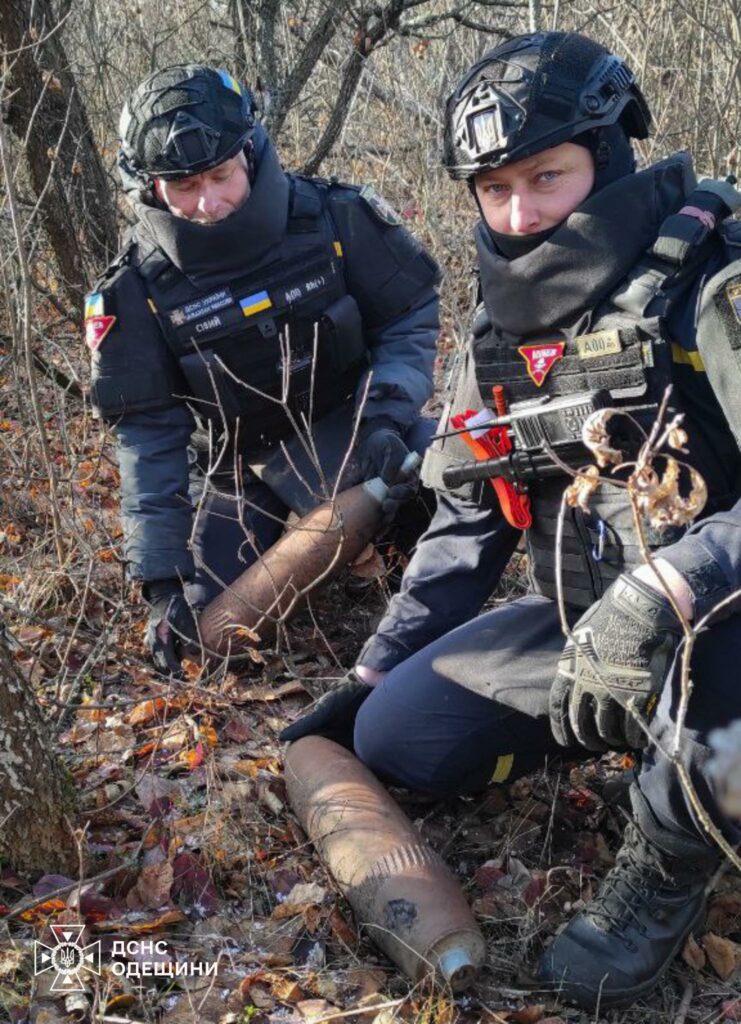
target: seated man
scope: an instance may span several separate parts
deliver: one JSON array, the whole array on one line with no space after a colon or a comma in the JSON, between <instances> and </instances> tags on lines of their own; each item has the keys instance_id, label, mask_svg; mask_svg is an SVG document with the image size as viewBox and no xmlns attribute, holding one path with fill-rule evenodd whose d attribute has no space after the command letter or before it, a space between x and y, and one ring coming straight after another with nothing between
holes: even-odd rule
<instances>
[{"instance_id":1,"label":"seated man","mask_svg":"<svg viewBox=\"0 0 741 1024\"><path fill-rule=\"evenodd\" d=\"M118 444L125 551L131 577L140 581L151 608L148 642L158 669L179 671L183 638L193 634L192 607L201 608L279 538L289 511L304 515L332 493L352 440L358 412L357 444L339 485L343 488L380 474L393 487L384 507L387 522L414 493L414 484L396 482L408 451L424 452L434 427L419 411L430 395L438 327L437 264L403 228L391 207L368 186L361 188L285 173L267 135L255 119L252 95L226 72L198 65L181 65L155 72L136 89L122 114L119 168L137 220L125 249L97 283L86 307L86 340L92 352L92 400L97 413L114 426ZM189 466L189 442L194 434L196 453Z\"/></svg>"},{"instance_id":2,"label":"seated man","mask_svg":"<svg viewBox=\"0 0 741 1024\"><path fill-rule=\"evenodd\" d=\"M399 591L348 679L282 735L291 741L313 731L353 746L358 756L384 780L444 796L473 792L528 772L559 751L581 757L602 749L646 748L630 794L633 814L615 863L596 897L546 949L538 969L541 980L590 1010L629 1003L651 991L704 911L705 887L722 856L701 822L670 755L679 700L680 621L653 569L641 563L641 547L625 489L603 483L586 511L566 507L561 551L563 595L575 641L565 645L559 618L554 540L566 477L540 474L529 485L532 522L525 532L533 594L478 616L522 536L500 511L489 483L456 493L440 492L437 511L408 568ZM643 407L633 413L649 427L668 384L673 384L672 404L684 412L690 461L703 473L710 494L704 518L689 529L648 530L649 544L679 612L695 623L741 586L741 364L741 225L727 217L739 198L727 182L696 182L688 155L679 153L637 173L630 137L647 137L651 116L632 74L622 61L585 36L556 32L522 36L496 47L467 72L447 103L444 163L452 179L466 181L481 214L476 234L482 300L462 374L440 429L449 431L449 412L496 407L491 386L501 384L508 402L609 392L609 405ZM740 717L741 693L733 666L741 657L741 618L730 601L696 641L691 665L694 688L677 759L732 856L741 827L718 807L708 766L708 731ZM440 486L444 468L471 456L456 436L427 452L427 479ZM583 448L575 465L591 461Z\"/></svg>"}]
</instances>

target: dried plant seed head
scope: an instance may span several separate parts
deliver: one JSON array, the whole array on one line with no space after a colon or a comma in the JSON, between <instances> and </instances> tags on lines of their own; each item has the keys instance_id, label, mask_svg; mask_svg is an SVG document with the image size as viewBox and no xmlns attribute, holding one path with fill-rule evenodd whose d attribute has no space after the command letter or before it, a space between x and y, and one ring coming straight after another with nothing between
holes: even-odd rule
<instances>
[{"instance_id":1,"label":"dried plant seed head","mask_svg":"<svg viewBox=\"0 0 741 1024\"><path fill-rule=\"evenodd\" d=\"M667 444L674 449L687 453L688 436L685 430L676 421L670 428L667 435Z\"/></svg>"},{"instance_id":2,"label":"dried plant seed head","mask_svg":"<svg viewBox=\"0 0 741 1024\"><path fill-rule=\"evenodd\" d=\"M577 507L586 512L589 512L589 501L599 485L599 471L596 465L591 465L579 471L574 479L564 492L564 500L569 507Z\"/></svg>"},{"instance_id":3,"label":"dried plant seed head","mask_svg":"<svg viewBox=\"0 0 741 1024\"><path fill-rule=\"evenodd\" d=\"M610 419L620 411L608 408L595 411L585 420L582 430L582 440L584 444L593 454L599 467L605 467L611 464L616 465L621 465L624 457L622 451L612 447L607 425Z\"/></svg>"},{"instance_id":4,"label":"dried plant seed head","mask_svg":"<svg viewBox=\"0 0 741 1024\"><path fill-rule=\"evenodd\" d=\"M665 472L660 476L653 467L647 464L633 474L628 480L628 490L638 509L652 527L659 528L670 526L683 526L693 521L702 510L707 500L707 489L704 479L695 469L670 457L666 457ZM689 475L690 489L688 496L683 498L679 488L680 475L683 466Z\"/></svg>"}]
</instances>

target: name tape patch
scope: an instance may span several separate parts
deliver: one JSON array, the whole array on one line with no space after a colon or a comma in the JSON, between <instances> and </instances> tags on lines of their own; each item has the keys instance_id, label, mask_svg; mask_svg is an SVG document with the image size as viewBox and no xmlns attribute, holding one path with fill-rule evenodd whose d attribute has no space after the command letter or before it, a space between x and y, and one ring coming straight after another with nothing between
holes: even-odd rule
<instances>
[{"instance_id":1,"label":"name tape patch","mask_svg":"<svg viewBox=\"0 0 741 1024\"><path fill-rule=\"evenodd\" d=\"M575 337L579 358L583 360L619 353L622 348L618 329L605 329Z\"/></svg>"},{"instance_id":2,"label":"name tape patch","mask_svg":"<svg viewBox=\"0 0 741 1024\"><path fill-rule=\"evenodd\" d=\"M231 292L227 287L218 291L174 309L169 312L169 317L173 326L181 326L194 320L202 318L230 305L234 302Z\"/></svg>"},{"instance_id":3,"label":"name tape patch","mask_svg":"<svg viewBox=\"0 0 741 1024\"><path fill-rule=\"evenodd\" d=\"M276 297L279 304L291 305L301 300L307 296L315 293L325 288L330 282L330 278L334 275L328 274L318 274L304 281L292 284L278 290Z\"/></svg>"},{"instance_id":4,"label":"name tape patch","mask_svg":"<svg viewBox=\"0 0 741 1024\"><path fill-rule=\"evenodd\" d=\"M548 374L556 362L563 357L565 341L530 344L518 347L518 352L526 362L527 372L537 387L542 386Z\"/></svg>"},{"instance_id":5,"label":"name tape patch","mask_svg":"<svg viewBox=\"0 0 741 1024\"><path fill-rule=\"evenodd\" d=\"M192 329L196 335L201 335L212 331L222 326L224 321L222 319L217 313L204 320L197 322Z\"/></svg>"}]
</instances>

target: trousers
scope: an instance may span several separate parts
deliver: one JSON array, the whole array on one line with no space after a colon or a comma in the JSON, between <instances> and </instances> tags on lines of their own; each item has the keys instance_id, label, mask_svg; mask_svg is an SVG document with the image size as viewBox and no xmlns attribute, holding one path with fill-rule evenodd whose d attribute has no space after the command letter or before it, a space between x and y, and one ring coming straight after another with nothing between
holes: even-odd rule
<instances>
[{"instance_id":1,"label":"trousers","mask_svg":"<svg viewBox=\"0 0 741 1024\"><path fill-rule=\"evenodd\" d=\"M552 738L547 701L564 643L556 603L542 596L529 595L468 621L392 668L361 706L355 725L354 743L357 756L384 781L444 797L477 792L491 782L506 783L541 766L549 757L584 758L595 756L582 747L563 749ZM704 631L698 638L691 663L694 686L679 754L707 812L733 845L741 842L741 825L726 818L718 806L707 768L709 731L741 717L741 690L734 666L741 660L741 615L734 615ZM680 854L687 844L710 842L680 782L676 767L665 754L673 739L679 693L679 659L677 655L650 726L652 741L643 753L631 800L642 829L661 847Z\"/></svg>"},{"instance_id":2,"label":"trousers","mask_svg":"<svg viewBox=\"0 0 741 1024\"><path fill-rule=\"evenodd\" d=\"M194 581L187 586L188 600L200 609L231 583L278 540L291 513L303 516L330 496L339 477L341 490L360 482L357 463L347 456L353 434L353 408L344 405L314 425L311 438L292 438L283 449L274 450L261 459L245 464L233 459L207 474L205 460L197 461L191 474L190 495L194 505L194 525L191 539L196 569ZM403 431L402 436L409 449L423 455L435 430L435 420L419 416ZM400 511L401 530L414 523L415 540L429 522L430 512L422 501L413 499Z\"/></svg>"}]
</instances>

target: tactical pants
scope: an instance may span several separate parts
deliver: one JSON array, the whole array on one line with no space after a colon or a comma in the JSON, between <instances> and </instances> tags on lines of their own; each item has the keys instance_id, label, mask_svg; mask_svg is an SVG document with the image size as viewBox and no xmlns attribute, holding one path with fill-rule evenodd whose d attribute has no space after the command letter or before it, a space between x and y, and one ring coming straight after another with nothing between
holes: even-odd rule
<instances>
[{"instance_id":1,"label":"tactical pants","mask_svg":"<svg viewBox=\"0 0 741 1024\"><path fill-rule=\"evenodd\" d=\"M344 490L360 481L357 460L346 457L353 434L353 409L350 405L339 408L315 424L311 444L292 438L287 444L289 459L278 449L261 458L242 459L236 467L234 457L207 476L205 460L196 465L191 476L191 496L194 506L193 550L196 567L195 579L188 587L188 599L197 607L202 608L280 538L290 512L303 516L331 495L338 477L342 473L339 489ZM435 430L435 420L419 416L402 435L409 449L423 455ZM428 526L430 512L416 498L402 509L398 519L413 527L414 539Z\"/></svg>"},{"instance_id":2,"label":"tactical pants","mask_svg":"<svg viewBox=\"0 0 741 1024\"><path fill-rule=\"evenodd\" d=\"M595 755L581 747L564 751L551 736L547 701L564 641L554 601L531 594L478 617L447 634L392 669L362 705L355 726L355 749L359 758L384 780L444 797L481 790L488 782L508 782L540 766L549 757L583 758ZM692 661L693 690L680 754L707 811L732 844L741 842L741 825L727 820L717 806L707 771L709 731L741 717L741 694L737 667L741 662L741 616L735 615L699 634ZM631 794L635 812L644 831L661 847L678 852L707 838L686 797L672 764L654 743L643 754L638 783ZM668 679L651 726L652 735L665 747L671 744L679 688L678 662Z\"/></svg>"}]
</instances>

